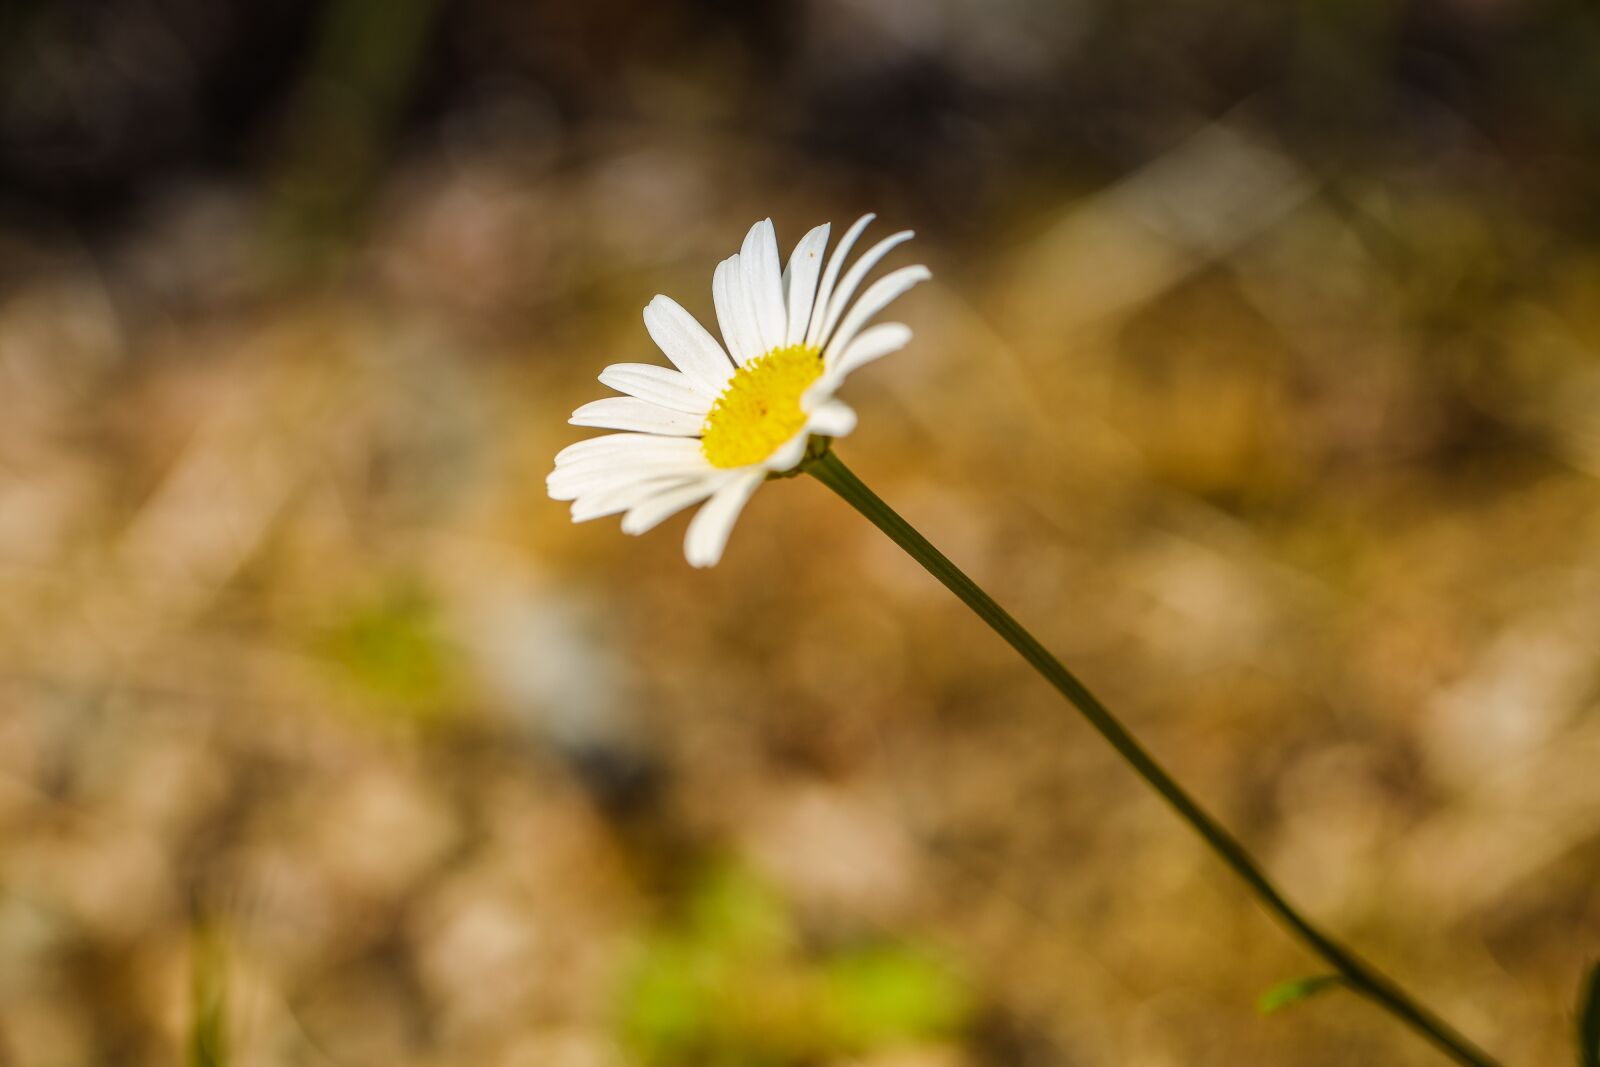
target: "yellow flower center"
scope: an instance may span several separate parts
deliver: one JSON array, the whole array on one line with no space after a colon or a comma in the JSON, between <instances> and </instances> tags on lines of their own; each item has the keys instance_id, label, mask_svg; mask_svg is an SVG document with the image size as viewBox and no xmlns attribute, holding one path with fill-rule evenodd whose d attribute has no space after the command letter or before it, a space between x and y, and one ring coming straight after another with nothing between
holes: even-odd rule
<instances>
[{"instance_id":1,"label":"yellow flower center","mask_svg":"<svg viewBox=\"0 0 1600 1067\"><path fill-rule=\"evenodd\" d=\"M799 344L774 349L738 368L709 411L702 428L702 451L711 464L720 468L731 468L760 463L803 428L807 419L799 403L804 392L823 372L822 352L817 347Z\"/></svg>"}]
</instances>

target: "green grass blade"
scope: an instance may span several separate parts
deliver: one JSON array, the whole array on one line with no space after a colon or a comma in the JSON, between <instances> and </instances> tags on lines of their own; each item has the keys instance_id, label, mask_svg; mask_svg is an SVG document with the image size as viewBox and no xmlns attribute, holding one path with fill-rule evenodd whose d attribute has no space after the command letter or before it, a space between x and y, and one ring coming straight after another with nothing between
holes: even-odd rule
<instances>
[{"instance_id":1,"label":"green grass blade","mask_svg":"<svg viewBox=\"0 0 1600 1067\"><path fill-rule=\"evenodd\" d=\"M1261 1014L1266 1015L1345 984L1344 979L1340 975L1325 974L1283 981L1269 988L1258 1000L1257 1007Z\"/></svg>"},{"instance_id":2,"label":"green grass blade","mask_svg":"<svg viewBox=\"0 0 1600 1067\"><path fill-rule=\"evenodd\" d=\"M214 929L201 927L195 931L192 951L191 1000L192 1019L187 1046L187 1067L227 1067L226 1022L226 960L221 937Z\"/></svg>"}]
</instances>

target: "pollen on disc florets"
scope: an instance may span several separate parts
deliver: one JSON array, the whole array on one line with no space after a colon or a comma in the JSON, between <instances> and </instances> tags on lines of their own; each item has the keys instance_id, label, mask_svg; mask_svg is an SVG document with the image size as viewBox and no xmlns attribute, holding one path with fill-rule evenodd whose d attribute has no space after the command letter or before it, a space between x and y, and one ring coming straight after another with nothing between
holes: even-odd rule
<instances>
[{"instance_id":1,"label":"pollen on disc florets","mask_svg":"<svg viewBox=\"0 0 1600 1067\"><path fill-rule=\"evenodd\" d=\"M823 363L821 349L801 343L777 348L737 368L707 415L702 429L702 452L714 467L731 468L760 463L803 428L807 419L800 402L805 390L822 375Z\"/></svg>"}]
</instances>

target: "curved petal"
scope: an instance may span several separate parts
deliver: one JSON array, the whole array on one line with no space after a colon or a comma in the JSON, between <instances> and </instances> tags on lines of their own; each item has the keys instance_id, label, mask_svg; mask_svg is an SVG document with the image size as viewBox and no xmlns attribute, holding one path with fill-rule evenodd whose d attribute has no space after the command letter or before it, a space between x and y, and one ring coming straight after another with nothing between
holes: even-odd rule
<instances>
[{"instance_id":1,"label":"curved petal","mask_svg":"<svg viewBox=\"0 0 1600 1067\"><path fill-rule=\"evenodd\" d=\"M843 402L836 400L829 400L817 408L808 418L808 428L810 433L831 437L842 437L848 435L855 427L857 420L856 412Z\"/></svg>"},{"instance_id":2,"label":"curved petal","mask_svg":"<svg viewBox=\"0 0 1600 1067\"><path fill-rule=\"evenodd\" d=\"M686 438L657 438L661 441L690 446L687 450L662 450L657 452L616 455L597 454L560 464L546 478L547 491L552 498L570 500L592 493L658 477L688 477L706 474L714 470L701 452L698 440Z\"/></svg>"},{"instance_id":3,"label":"curved petal","mask_svg":"<svg viewBox=\"0 0 1600 1067\"><path fill-rule=\"evenodd\" d=\"M745 289L751 302L763 353L782 346L787 332L787 314L782 283L780 257L773 225L770 218L754 224L748 233L740 253L740 266L744 274Z\"/></svg>"},{"instance_id":4,"label":"curved petal","mask_svg":"<svg viewBox=\"0 0 1600 1067\"><path fill-rule=\"evenodd\" d=\"M787 303L787 328L784 340L785 346L803 343L808 328L825 250L830 230L830 224L824 223L814 228L803 237L794 250L785 271L785 295Z\"/></svg>"},{"instance_id":5,"label":"curved petal","mask_svg":"<svg viewBox=\"0 0 1600 1067\"><path fill-rule=\"evenodd\" d=\"M547 475L546 483L553 497L570 499L590 490L592 486L603 482L620 483L631 478L637 479L657 475L678 474L687 475L713 469L698 451L694 456L655 456L600 462L588 461L563 465Z\"/></svg>"},{"instance_id":6,"label":"curved petal","mask_svg":"<svg viewBox=\"0 0 1600 1067\"><path fill-rule=\"evenodd\" d=\"M646 468L582 473L558 480L550 495L555 499L575 501L598 494L612 492L654 481L671 479L681 481L704 477L716 469L708 467L690 467L683 465L654 465Z\"/></svg>"},{"instance_id":7,"label":"curved petal","mask_svg":"<svg viewBox=\"0 0 1600 1067\"><path fill-rule=\"evenodd\" d=\"M762 470L772 472L782 472L794 468L804 457L805 449L809 439L809 429L804 427L778 447L763 461L759 465Z\"/></svg>"},{"instance_id":8,"label":"curved petal","mask_svg":"<svg viewBox=\"0 0 1600 1067\"><path fill-rule=\"evenodd\" d=\"M644 321L648 332L660 349L677 368L711 394L719 393L733 372L733 365L716 341L695 318L669 297L657 295L644 310Z\"/></svg>"},{"instance_id":9,"label":"curved petal","mask_svg":"<svg viewBox=\"0 0 1600 1067\"><path fill-rule=\"evenodd\" d=\"M654 461L621 468L608 468L584 471L563 470L554 472L547 479L547 488L551 497L559 500L575 500L598 493L619 490L626 486L663 478L685 479L703 476L715 470L707 463L694 464L678 461Z\"/></svg>"},{"instance_id":10,"label":"curved petal","mask_svg":"<svg viewBox=\"0 0 1600 1067\"><path fill-rule=\"evenodd\" d=\"M713 298L721 331L729 352L736 364L742 365L756 358L763 353L760 334L751 305L745 293L743 270L740 265L740 256L736 254L720 263L713 274Z\"/></svg>"},{"instance_id":11,"label":"curved petal","mask_svg":"<svg viewBox=\"0 0 1600 1067\"><path fill-rule=\"evenodd\" d=\"M894 248L912 238L914 231L906 230L887 237L872 247L855 262L840 283L836 292L832 295L824 322L816 343L820 346L825 346L836 325L844 314L851 298L867 274Z\"/></svg>"},{"instance_id":12,"label":"curved petal","mask_svg":"<svg viewBox=\"0 0 1600 1067\"><path fill-rule=\"evenodd\" d=\"M692 379L678 371L650 364L616 364L608 367L599 375L599 381L612 389L675 411L703 416L709 411L715 395L709 395Z\"/></svg>"},{"instance_id":13,"label":"curved petal","mask_svg":"<svg viewBox=\"0 0 1600 1067\"><path fill-rule=\"evenodd\" d=\"M833 362L868 321L897 297L917 284L932 277L926 266L916 265L898 269L880 279L866 290L845 316L824 351L824 365Z\"/></svg>"},{"instance_id":14,"label":"curved petal","mask_svg":"<svg viewBox=\"0 0 1600 1067\"><path fill-rule=\"evenodd\" d=\"M912 332L907 326L897 323L883 323L867 328L846 344L841 351L835 351L835 358L827 368L826 375L837 383L862 366L904 347L911 340Z\"/></svg>"},{"instance_id":15,"label":"curved petal","mask_svg":"<svg viewBox=\"0 0 1600 1067\"><path fill-rule=\"evenodd\" d=\"M726 473L719 472L719 476L708 476L680 486L676 486L656 494L632 507L623 518L621 526L624 532L633 535L642 534L678 512L710 496L729 481Z\"/></svg>"},{"instance_id":16,"label":"curved petal","mask_svg":"<svg viewBox=\"0 0 1600 1067\"><path fill-rule=\"evenodd\" d=\"M842 268L844 259L858 237L876 216L871 212L860 217L841 238L829 260L816 296L804 343L819 347L822 342L822 326L836 281Z\"/></svg>"},{"instance_id":17,"label":"curved petal","mask_svg":"<svg viewBox=\"0 0 1600 1067\"><path fill-rule=\"evenodd\" d=\"M721 558L729 536L743 508L764 477L762 470L738 472L737 477L720 487L699 511L689 525L685 538L685 556L690 564L697 567L714 566Z\"/></svg>"},{"instance_id":18,"label":"curved petal","mask_svg":"<svg viewBox=\"0 0 1600 1067\"><path fill-rule=\"evenodd\" d=\"M578 462L609 457L646 456L669 454L676 455L699 450L698 442L687 442L680 438L669 438L647 433L614 433L580 440L562 449L555 457L556 468Z\"/></svg>"},{"instance_id":19,"label":"curved petal","mask_svg":"<svg viewBox=\"0 0 1600 1067\"><path fill-rule=\"evenodd\" d=\"M584 404L575 411L569 420L571 425L679 436L699 436L705 416L672 410L635 397L624 396L604 398Z\"/></svg>"},{"instance_id":20,"label":"curved petal","mask_svg":"<svg viewBox=\"0 0 1600 1067\"><path fill-rule=\"evenodd\" d=\"M628 510L665 491L675 489L698 479L692 476L671 475L667 476L653 476L621 485L580 495L571 504L572 522L582 522Z\"/></svg>"}]
</instances>

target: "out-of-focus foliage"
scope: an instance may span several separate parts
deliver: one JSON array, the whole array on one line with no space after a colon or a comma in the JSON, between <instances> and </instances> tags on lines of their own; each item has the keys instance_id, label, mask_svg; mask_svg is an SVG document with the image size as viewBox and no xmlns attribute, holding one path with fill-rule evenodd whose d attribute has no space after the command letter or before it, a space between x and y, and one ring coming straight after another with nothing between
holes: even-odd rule
<instances>
[{"instance_id":1,"label":"out-of-focus foliage","mask_svg":"<svg viewBox=\"0 0 1600 1067\"><path fill-rule=\"evenodd\" d=\"M189 1033L187 1060L189 1067L225 1067L228 1062L227 1045L228 1010L225 950L219 933L212 929L197 930L193 949Z\"/></svg>"},{"instance_id":2,"label":"out-of-focus foliage","mask_svg":"<svg viewBox=\"0 0 1600 1067\"><path fill-rule=\"evenodd\" d=\"M783 239L875 209L937 278L896 306L917 340L849 383L862 426L840 446L846 461L1064 657L1250 845L1296 898L1509 1064L1571 1062L1574 982L1600 945L1600 302L1600 18L1587 0L1388 2L818 0L790 3L293 0L267 4L20 2L0 5L0 1026L0 1063L138 1067L183 1061L203 1022L237 1065L596 1067L691 1061L873 1067L1434 1063L1433 1052L1349 996L1318 996L1264 1019L1251 1005L1306 960L1013 656L859 519L803 477L762 491L711 573L681 563L682 519L635 540L607 520L574 528L541 483L604 364L656 360L638 310L659 291L711 321L710 273L755 219L773 216ZM226 933L226 1011L194 1011L196 914Z\"/></svg>"},{"instance_id":3,"label":"out-of-focus foliage","mask_svg":"<svg viewBox=\"0 0 1600 1067\"><path fill-rule=\"evenodd\" d=\"M839 947L812 958L801 950L799 934L783 901L744 871L718 867L693 886L682 920L648 935L624 987L620 1017L625 1043L635 1062L648 1065L789 1065L945 1040L957 1036L971 1009L964 984L932 954L889 943Z\"/></svg>"},{"instance_id":4,"label":"out-of-focus foliage","mask_svg":"<svg viewBox=\"0 0 1600 1067\"><path fill-rule=\"evenodd\" d=\"M366 696L397 711L422 717L437 713L451 693L451 658L435 607L421 590L404 585L388 590L374 600L350 606L345 617L336 622L322 639L323 650L335 672L343 676Z\"/></svg>"}]
</instances>

